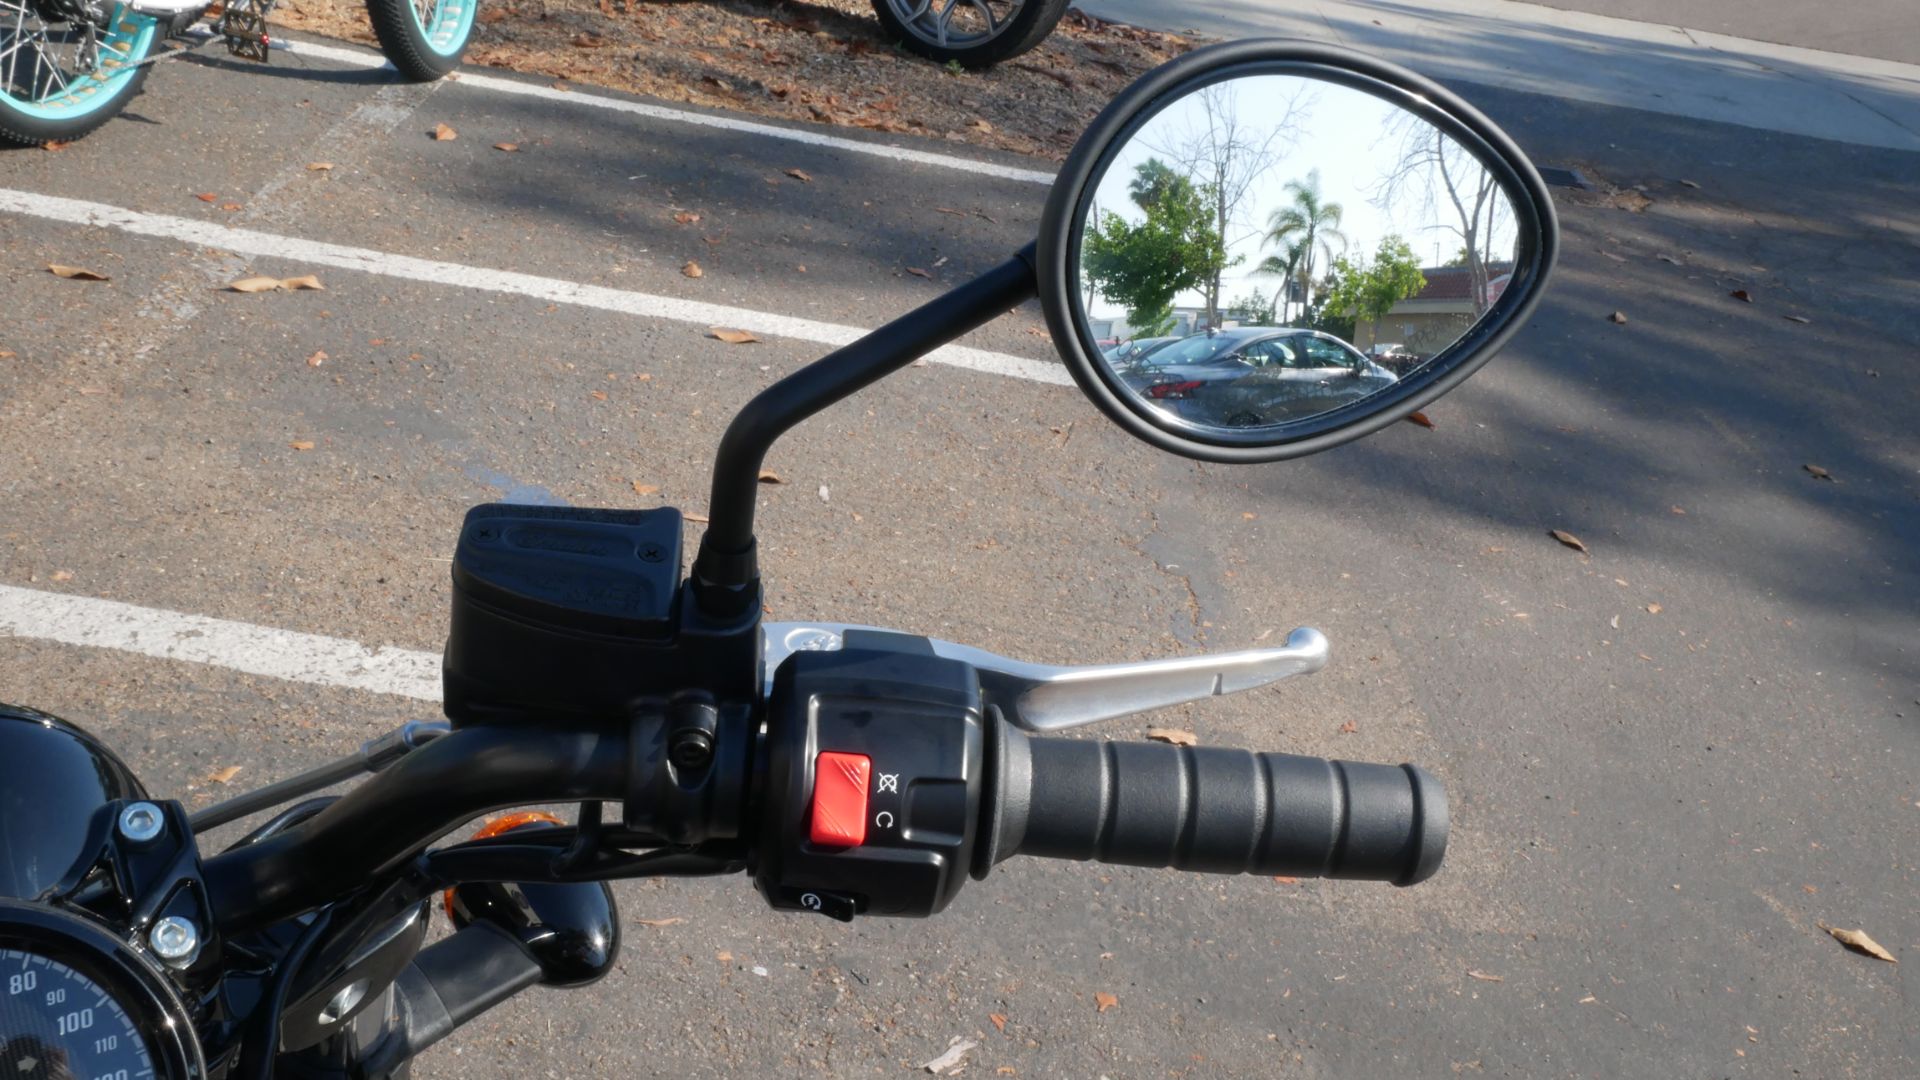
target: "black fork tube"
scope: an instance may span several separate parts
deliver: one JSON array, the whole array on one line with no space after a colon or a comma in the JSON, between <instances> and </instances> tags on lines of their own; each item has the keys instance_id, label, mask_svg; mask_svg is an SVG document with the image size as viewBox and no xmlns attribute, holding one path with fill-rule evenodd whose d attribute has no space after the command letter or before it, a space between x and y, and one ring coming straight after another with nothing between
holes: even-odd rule
<instances>
[{"instance_id":1,"label":"black fork tube","mask_svg":"<svg viewBox=\"0 0 1920 1080\"><path fill-rule=\"evenodd\" d=\"M1033 245L1027 245L1015 256L955 289L780 380L747 403L731 421L716 452L709 509L710 520L690 576L701 609L717 617L734 617L754 602L758 582L753 533L758 477L765 454L779 437L801 421L1037 295Z\"/></svg>"}]
</instances>

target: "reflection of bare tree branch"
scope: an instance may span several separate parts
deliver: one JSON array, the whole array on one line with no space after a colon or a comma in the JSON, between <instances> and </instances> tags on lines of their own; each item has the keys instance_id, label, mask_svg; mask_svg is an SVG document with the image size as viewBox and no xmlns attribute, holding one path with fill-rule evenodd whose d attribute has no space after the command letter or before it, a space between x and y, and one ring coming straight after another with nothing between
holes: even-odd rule
<instances>
[{"instance_id":1,"label":"reflection of bare tree branch","mask_svg":"<svg viewBox=\"0 0 1920 1080\"><path fill-rule=\"evenodd\" d=\"M1435 217L1442 197L1453 212L1453 222L1441 227L1461 240L1470 278L1470 294L1476 318L1488 308L1491 269L1512 256L1494 251L1504 200L1496 179L1465 148L1417 116L1407 112L1388 124L1401 140L1398 156L1374 190L1373 204L1390 213L1398 206L1416 205Z\"/></svg>"},{"instance_id":2,"label":"reflection of bare tree branch","mask_svg":"<svg viewBox=\"0 0 1920 1080\"><path fill-rule=\"evenodd\" d=\"M1231 80L1203 88L1193 96L1199 105L1200 124L1154 131L1148 147L1180 165L1193 179L1197 188L1210 191L1217 232L1225 239L1240 225L1251 229L1241 240L1259 233L1257 225L1245 222L1242 205L1253 185L1296 142L1310 100L1302 101L1311 84L1302 82L1283 102L1261 100L1258 123L1241 121L1237 91L1243 87L1278 88L1280 79L1261 78L1252 80ZM1219 326L1223 266L1202 288L1208 326Z\"/></svg>"}]
</instances>

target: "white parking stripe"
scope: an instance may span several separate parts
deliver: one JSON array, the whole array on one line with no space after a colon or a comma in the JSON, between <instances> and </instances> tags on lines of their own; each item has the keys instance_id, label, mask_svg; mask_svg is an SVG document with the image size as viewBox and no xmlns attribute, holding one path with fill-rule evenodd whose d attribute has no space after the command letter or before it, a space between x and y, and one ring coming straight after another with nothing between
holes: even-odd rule
<instances>
[{"instance_id":1,"label":"white parking stripe","mask_svg":"<svg viewBox=\"0 0 1920 1080\"><path fill-rule=\"evenodd\" d=\"M138 606L119 602L0 585L0 637L30 638L204 664L288 681L380 693L433 702L441 700L440 654L388 647L370 648L348 640Z\"/></svg>"},{"instance_id":2,"label":"white parking stripe","mask_svg":"<svg viewBox=\"0 0 1920 1080\"><path fill-rule=\"evenodd\" d=\"M482 74L470 67L459 71L459 84L495 92L541 99L565 104L621 112L653 119L775 138L900 161L1022 182L1051 185L1054 174L954 156L833 136L801 128L792 128L659 106L576 91L562 91L544 86ZM356 67L377 68L390 66L380 54L302 41L277 43L294 56L308 56Z\"/></svg>"},{"instance_id":3,"label":"white parking stripe","mask_svg":"<svg viewBox=\"0 0 1920 1080\"><path fill-rule=\"evenodd\" d=\"M86 201L0 188L0 210L61 222L109 228L254 256L283 259L309 266L318 265L442 285L523 296L637 316L709 326L723 326L837 347L854 341L868 332L860 328L665 296L621 290L520 273L424 259L232 227L168 215L152 214ZM965 346L945 345L926 358L945 365L1062 386L1072 385L1072 379L1060 365Z\"/></svg>"}]
</instances>

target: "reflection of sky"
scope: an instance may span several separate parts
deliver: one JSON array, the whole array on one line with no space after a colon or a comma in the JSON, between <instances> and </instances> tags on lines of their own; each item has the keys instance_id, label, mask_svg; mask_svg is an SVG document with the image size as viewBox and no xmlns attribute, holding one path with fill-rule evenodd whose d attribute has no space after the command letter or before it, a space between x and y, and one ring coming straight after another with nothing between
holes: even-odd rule
<instances>
[{"instance_id":1,"label":"reflection of sky","mask_svg":"<svg viewBox=\"0 0 1920 1080\"><path fill-rule=\"evenodd\" d=\"M1229 258L1242 257L1222 275L1222 307L1257 289L1270 296L1279 285L1278 277L1251 273L1266 256L1281 254L1280 245L1261 246L1270 211L1291 204L1284 185L1318 169L1321 200L1342 206L1341 232L1348 238L1346 254L1370 256L1382 237L1398 233L1425 267L1448 263L1460 249L1459 217L1440 182L1403 184L1390 201L1384 198L1382 182L1399 165L1407 134L1415 124L1431 133L1431 128L1368 94L1338 85L1277 74L1218 83L1207 91L1222 95L1255 146L1266 142L1277 126L1288 127L1271 140L1272 162L1249 186L1227 232ZM1206 134L1208 121L1197 95L1190 95L1154 116L1121 150L1096 190L1095 206L1137 222L1143 214L1126 195L1136 166L1154 157L1173 165L1182 148ZM1495 252L1511 251L1515 229L1503 195L1496 194L1503 208L1497 220ZM1124 313L1103 298L1096 298L1090 315L1103 319ZM1195 291L1178 295L1177 306L1200 306L1203 298ZM1480 175L1476 164L1469 179L1453 178L1465 193ZM1328 262L1324 254L1315 254L1315 273L1323 276Z\"/></svg>"}]
</instances>

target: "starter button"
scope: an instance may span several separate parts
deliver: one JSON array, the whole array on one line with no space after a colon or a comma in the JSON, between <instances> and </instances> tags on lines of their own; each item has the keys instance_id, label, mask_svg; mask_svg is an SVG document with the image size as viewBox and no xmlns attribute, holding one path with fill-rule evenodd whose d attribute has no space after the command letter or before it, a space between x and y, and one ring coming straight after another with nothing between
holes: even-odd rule
<instances>
[{"instance_id":1,"label":"starter button","mask_svg":"<svg viewBox=\"0 0 1920 1080\"><path fill-rule=\"evenodd\" d=\"M868 789L871 772L871 759L865 755L836 752L821 752L816 759L810 838L814 844L835 847L854 847L864 843L867 824Z\"/></svg>"}]
</instances>

